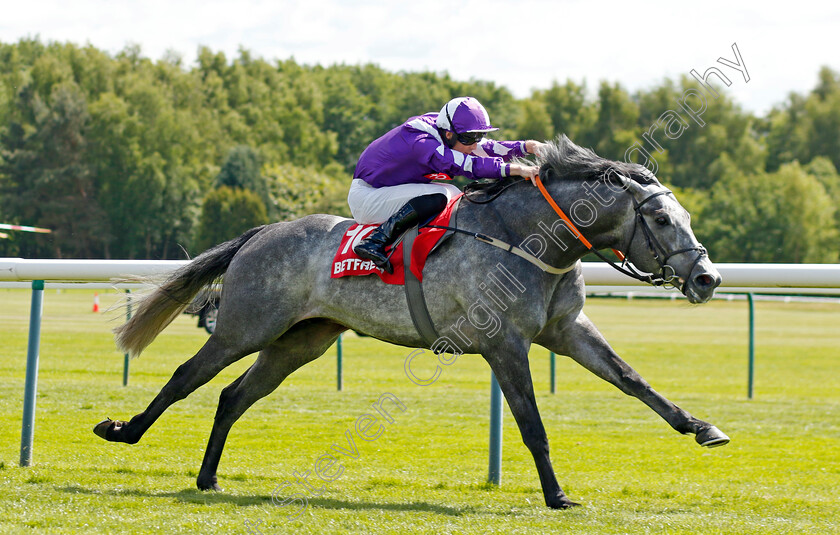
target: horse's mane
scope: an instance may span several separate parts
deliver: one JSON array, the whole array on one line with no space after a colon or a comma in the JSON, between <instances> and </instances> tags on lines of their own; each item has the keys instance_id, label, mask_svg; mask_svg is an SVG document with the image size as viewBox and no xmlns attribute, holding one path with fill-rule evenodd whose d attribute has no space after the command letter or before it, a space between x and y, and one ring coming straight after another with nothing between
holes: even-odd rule
<instances>
[{"instance_id":1,"label":"horse's mane","mask_svg":"<svg viewBox=\"0 0 840 535\"><path fill-rule=\"evenodd\" d=\"M612 170L641 184L660 184L655 176L643 165L610 160L600 156L590 149L581 147L572 142L567 136L561 134L556 141L547 143L538 160L543 172L552 171L554 175L565 180L583 180L605 176Z\"/></svg>"},{"instance_id":2,"label":"horse's mane","mask_svg":"<svg viewBox=\"0 0 840 535\"><path fill-rule=\"evenodd\" d=\"M561 135L554 141L546 143L537 162L541 167L541 174L546 181L557 177L563 180L578 181L605 177L609 180L610 169L643 185L660 184L654 175L643 165L610 160L600 156L590 149L581 147L572 142L567 136ZM499 179L484 179L471 182L465 186L464 191L468 200L476 201L480 199L491 200L512 185L526 180L518 176ZM522 159L521 163L529 163Z\"/></svg>"}]
</instances>

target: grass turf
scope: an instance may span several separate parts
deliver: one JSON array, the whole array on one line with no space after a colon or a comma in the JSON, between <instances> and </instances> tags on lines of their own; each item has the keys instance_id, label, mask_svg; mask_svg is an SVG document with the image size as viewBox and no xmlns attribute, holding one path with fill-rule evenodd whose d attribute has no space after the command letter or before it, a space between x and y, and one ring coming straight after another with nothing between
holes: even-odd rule
<instances>
[{"instance_id":1,"label":"grass turf","mask_svg":"<svg viewBox=\"0 0 840 535\"><path fill-rule=\"evenodd\" d=\"M0 532L91 533L671 533L838 533L840 473L840 374L838 370L840 305L757 302L756 399L746 400L747 304L716 301L698 308L670 301L590 299L585 309L620 354L664 395L696 416L716 424L733 439L729 445L709 451L673 431L649 409L566 359L557 357L557 395L549 394L548 351L535 346L530 357L535 386L560 485L581 507L562 512L545 508L535 468L505 407L502 486L487 485L489 369L479 356L463 356L431 386L419 387L408 380L402 367L410 350L349 334L344 337L344 391L336 392L335 349L290 377L276 392L254 405L232 429L218 473L224 493L197 492L195 482L220 391L250 365L254 357L244 359L167 411L137 445L110 444L93 435L91 427L105 416L126 419L145 408L178 366L199 348L207 336L188 315L178 318L139 359L132 360L129 386L121 386L123 356L116 351L108 330L120 321L119 314L91 314L93 291L45 291L33 467L19 468L18 462L30 291L0 290ZM407 410L390 410L394 423L384 423L383 434L373 441L355 440L357 459L340 456L343 473L317 496L309 491L307 508L294 521L295 503L280 507L271 502L273 489L310 469L334 444L348 448L345 432L386 391L399 398ZM102 295L103 308L115 300L116 293ZM281 495L305 492L296 484ZM428 360L420 359L419 370L431 370Z\"/></svg>"}]
</instances>

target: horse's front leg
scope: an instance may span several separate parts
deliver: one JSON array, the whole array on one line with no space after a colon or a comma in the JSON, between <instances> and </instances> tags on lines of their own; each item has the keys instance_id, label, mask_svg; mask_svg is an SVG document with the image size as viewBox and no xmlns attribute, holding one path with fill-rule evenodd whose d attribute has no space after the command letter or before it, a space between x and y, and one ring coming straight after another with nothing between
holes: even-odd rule
<instances>
[{"instance_id":1,"label":"horse's front leg","mask_svg":"<svg viewBox=\"0 0 840 535\"><path fill-rule=\"evenodd\" d=\"M568 356L599 377L613 384L626 394L636 397L646 404L671 425L674 429L683 434L693 433L698 444L708 447L722 446L731 440L713 425L697 419L678 407L653 389L638 373L619 357L588 317L581 312L576 319L558 323L542 332L534 341L556 353Z\"/></svg>"},{"instance_id":2,"label":"horse's front leg","mask_svg":"<svg viewBox=\"0 0 840 535\"><path fill-rule=\"evenodd\" d=\"M490 365L497 379L519 428L524 443L534 458L545 500L547 506L556 509L563 509L579 505L568 498L558 484L549 456L548 440L536 403L529 366L527 345L519 344L515 347L503 347L507 344L482 353Z\"/></svg>"}]
</instances>

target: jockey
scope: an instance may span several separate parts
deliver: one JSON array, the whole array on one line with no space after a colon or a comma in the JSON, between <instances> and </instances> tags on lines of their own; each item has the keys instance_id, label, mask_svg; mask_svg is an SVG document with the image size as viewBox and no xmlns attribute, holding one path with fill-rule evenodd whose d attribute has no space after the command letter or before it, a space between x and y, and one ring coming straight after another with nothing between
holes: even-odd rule
<instances>
[{"instance_id":1,"label":"jockey","mask_svg":"<svg viewBox=\"0 0 840 535\"><path fill-rule=\"evenodd\" d=\"M374 141L363 151L356 166L348 197L348 203L354 219L360 224L382 223L353 250L359 257L373 261L378 267L391 273L393 269L385 252L385 247L393 243L402 232L437 215L460 191L455 185L432 181L449 180L454 176L464 176L471 179L519 176L529 178L533 183L539 171L539 167L507 162L514 158L536 153L542 144L533 140L499 142L483 138L485 134L499 129L491 126L486 109L473 97L459 97L449 101L439 112L413 117Z\"/></svg>"}]
</instances>

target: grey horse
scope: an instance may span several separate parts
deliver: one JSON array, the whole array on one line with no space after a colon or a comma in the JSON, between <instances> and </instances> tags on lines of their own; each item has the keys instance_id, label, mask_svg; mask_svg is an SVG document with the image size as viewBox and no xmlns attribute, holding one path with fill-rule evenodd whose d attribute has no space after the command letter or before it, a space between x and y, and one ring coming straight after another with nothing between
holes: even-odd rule
<instances>
[{"instance_id":1,"label":"grey horse","mask_svg":"<svg viewBox=\"0 0 840 535\"><path fill-rule=\"evenodd\" d=\"M127 421L103 420L93 430L105 440L135 444L167 408L216 376L221 370L249 354L260 352L252 367L222 391L209 441L197 479L198 488L220 490L215 473L231 426L254 402L274 391L289 374L323 354L344 330L352 329L391 343L414 348L429 347L413 325L402 287L384 284L375 276L330 278L330 265L341 238L353 221L329 215L311 215L292 222L280 222L249 230L237 238L206 251L173 274L140 302L135 316L115 330L118 346L133 355L137 355L181 312L198 292L224 275L216 329L196 355L181 365L145 410ZM583 311L585 291L579 259L590 251L528 180L501 183L489 192L476 192L460 204L457 227L510 241L549 266L572 268L564 274L548 273L530 261L457 232L428 259L422 276L430 317L446 343L438 352L482 354L496 376L525 442L534 459L547 506L554 508L575 506L559 486L549 456L549 445L535 399L528 357L532 342L573 359L588 370L648 405L679 433L692 433L700 446L725 445L730 439L714 426L691 416L661 395L617 355ZM540 175L550 196L562 207L595 250L621 250L650 283L669 283L679 288L691 303L706 303L722 280L689 226L689 214L644 166L606 160L560 136L539 157Z\"/></svg>"}]
</instances>

